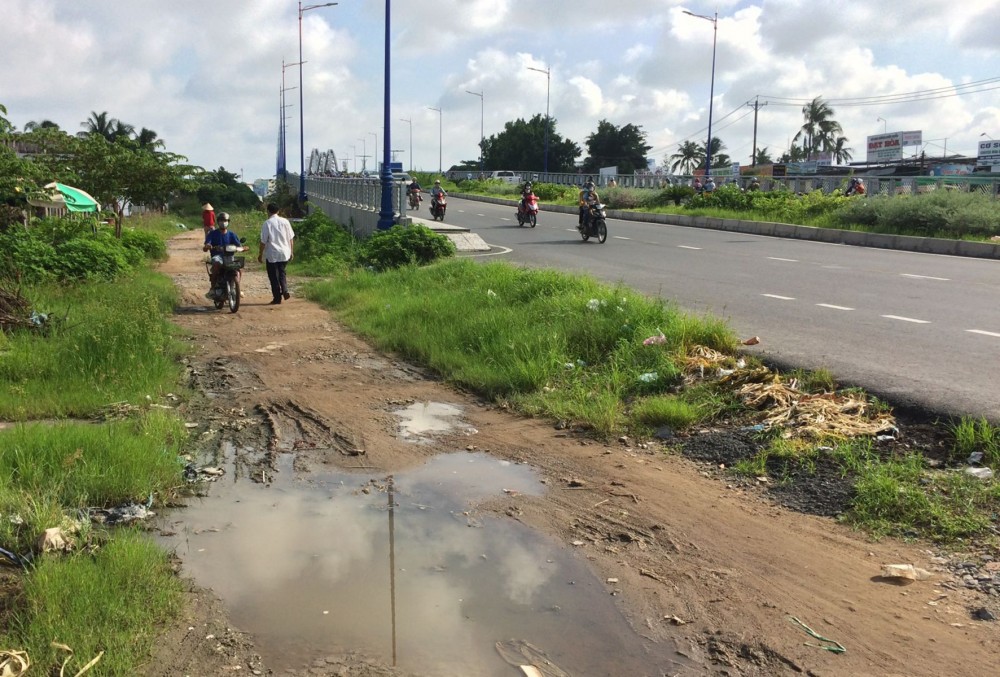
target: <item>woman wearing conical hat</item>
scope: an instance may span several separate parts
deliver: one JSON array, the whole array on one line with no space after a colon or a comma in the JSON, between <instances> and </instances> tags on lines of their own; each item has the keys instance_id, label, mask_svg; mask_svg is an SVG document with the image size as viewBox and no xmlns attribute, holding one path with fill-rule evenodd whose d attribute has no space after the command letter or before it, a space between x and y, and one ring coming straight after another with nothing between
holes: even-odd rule
<instances>
[{"instance_id":1,"label":"woman wearing conical hat","mask_svg":"<svg viewBox=\"0 0 1000 677\"><path fill-rule=\"evenodd\" d=\"M203 211L203 225L206 234L214 229L216 222L215 214L213 206L209 203L206 202L202 207Z\"/></svg>"}]
</instances>

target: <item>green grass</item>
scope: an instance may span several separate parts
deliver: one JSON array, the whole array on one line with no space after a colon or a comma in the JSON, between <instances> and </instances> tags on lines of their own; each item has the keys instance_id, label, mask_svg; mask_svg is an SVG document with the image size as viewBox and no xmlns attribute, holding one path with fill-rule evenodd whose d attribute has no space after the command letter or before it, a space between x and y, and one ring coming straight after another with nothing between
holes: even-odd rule
<instances>
[{"instance_id":1,"label":"green grass","mask_svg":"<svg viewBox=\"0 0 1000 677\"><path fill-rule=\"evenodd\" d=\"M177 359L179 348L174 339L174 330L164 317L176 304L176 291L169 279L144 269L136 274L112 282L68 285L53 284L22 290L34 309L48 313L53 320L52 329L45 335L31 331L21 331L5 338L0 353L0 419L19 420L54 417L90 416L110 403L124 401L139 403L175 388L180 374Z\"/></svg>"},{"instance_id":2,"label":"green grass","mask_svg":"<svg viewBox=\"0 0 1000 677\"><path fill-rule=\"evenodd\" d=\"M964 463L974 453L979 452L983 454L982 464L1000 471L1000 432L984 418L977 419L968 417L964 417L948 426L955 439L951 451L950 460Z\"/></svg>"},{"instance_id":3,"label":"green grass","mask_svg":"<svg viewBox=\"0 0 1000 677\"><path fill-rule=\"evenodd\" d=\"M631 426L624 403L632 398L661 393L679 381L682 357L693 343L732 353L737 341L722 320L691 316L626 288L603 285L592 278L549 271L527 270L504 264L481 264L457 259L419 268L410 267L380 274L360 270L333 282L314 282L308 296L335 310L343 321L371 339L377 346L431 367L447 379L494 399L505 400L527 413L577 420L606 435ZM644 346L642 340L657 333L661 328L666 338L663 345Z\"/></svg>"},{"instance_id":4,"label":"green grass","mask_svg":"<svg viewBox=\"0 0 1000 677\"><path fill-rule=\"evenodd\" d=\"M125 531L92 553L82 552L62 557L44 556L24 579L20 611L0 634L0 646L27 651L32 664L32 674L56 674L69 654L50 645L54 641L68 646L74 651L65 674L74 674L99 653L104 652L99 662L86 673L88 677L134 675L147 660L152 647L164 624L179 613L182 599L182 583L169 566L166 554L142 534Z\"/></svg>"}]
</instances>

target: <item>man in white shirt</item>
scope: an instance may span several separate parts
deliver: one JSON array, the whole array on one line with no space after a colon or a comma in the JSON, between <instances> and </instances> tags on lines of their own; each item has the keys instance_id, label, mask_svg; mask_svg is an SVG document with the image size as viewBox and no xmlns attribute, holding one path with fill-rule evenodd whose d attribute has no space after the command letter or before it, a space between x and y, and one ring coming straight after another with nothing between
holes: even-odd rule
<instances>
[{"instance_id":1,"label":"man in white shirt","mask_svg":"<svg viewBox=\"0 0 1000 677\"><path fill-rule=\"evenodd\" d=\"M286 263L293 258L294 239L295 235L290 223L287 219L278 215L278 208L276 204L270 202L267 206L269 217L263 224L260 239L260 250L257 258L259 263L266 259L266 267L273 298L270 304L275 305L290 298L286 278Z\"/></svg>"}]
</instances>

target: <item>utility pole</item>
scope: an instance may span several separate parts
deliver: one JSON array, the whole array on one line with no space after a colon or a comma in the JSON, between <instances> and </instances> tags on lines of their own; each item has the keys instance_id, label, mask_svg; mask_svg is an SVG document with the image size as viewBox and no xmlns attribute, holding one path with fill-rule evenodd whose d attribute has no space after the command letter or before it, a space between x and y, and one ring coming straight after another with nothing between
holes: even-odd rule
<instances>
[{"instance_id":1,"label":"utility pole","mask_svg":"<svg viewBox=\"0 0 1000 677\"><path fill-rule=\"evenodd\" d=\"M760 107L767 105L767 102L759 103L759 96L757 96L753 103L747 101L746 105L754 109L753 145L752 166L756 166L757 158L757 141L756 143L757 133L758 111Z\"/></svg>"}]
</instances>

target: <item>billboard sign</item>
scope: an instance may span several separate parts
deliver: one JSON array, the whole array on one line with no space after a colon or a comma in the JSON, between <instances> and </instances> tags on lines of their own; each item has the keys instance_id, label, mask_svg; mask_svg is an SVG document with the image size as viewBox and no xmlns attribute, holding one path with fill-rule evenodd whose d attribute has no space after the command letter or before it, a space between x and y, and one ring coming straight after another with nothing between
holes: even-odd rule
<instances>
[{"instance_id":1,"label":"billboard sign","mask_svg":"<svg viewBox=\"0 0 1000 677\"><path fill-rule=\"evenodd\" d=\"M867 162L878 162L898 160L902 160L902 134L894 132L867 137Z\"/></svg>"},{"instance_id":2,"label":"billboard sign","mask_svg":"<svg viewBox=\"0 0 1000 677\"><path fill-rule=\"evenodd\" d=\"M979 141L978 145L977 162L977 166L987 166L1000 163L1000 140L988 140L984 141Z\"/></svg>"}]
</instances>

